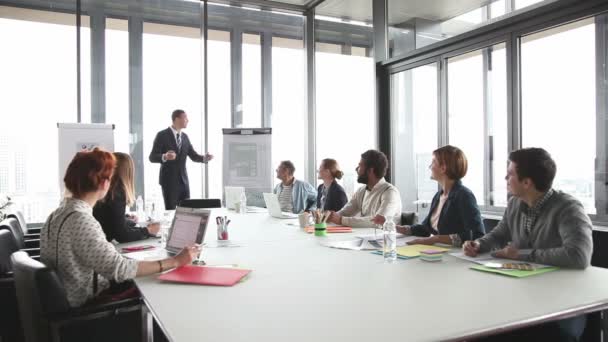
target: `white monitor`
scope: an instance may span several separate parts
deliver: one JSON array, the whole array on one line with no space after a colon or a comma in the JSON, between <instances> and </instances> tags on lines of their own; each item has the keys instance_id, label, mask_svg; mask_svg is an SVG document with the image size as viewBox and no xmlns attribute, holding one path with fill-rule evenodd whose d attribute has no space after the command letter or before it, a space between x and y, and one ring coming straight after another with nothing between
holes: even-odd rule
<instances>
[{"instance_id":1,"label":"white monitor","mask_svg":"<svg viewBox=\"0 0 608 342\"><path fill-rule=\"evenodd\" d=\"M235 209L236 207L236 203L240 202L240 200L241 194L245 192L245 188L244 187L234 186L226 186L225 189L225 207L228 209Z\"/></svg>"}]
</instances>

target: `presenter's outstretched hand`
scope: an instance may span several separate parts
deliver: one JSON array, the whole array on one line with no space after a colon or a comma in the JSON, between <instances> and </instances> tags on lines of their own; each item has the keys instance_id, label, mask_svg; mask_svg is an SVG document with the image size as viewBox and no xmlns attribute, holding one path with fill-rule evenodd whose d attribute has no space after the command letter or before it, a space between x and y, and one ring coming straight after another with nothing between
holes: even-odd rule
<instances>
[{"instance_id":1,"label":"presenter's outstretched hand","mask_svg":"<svg viewBox=\"0 0 608 342\"><path fill-rule=\"evenodd\" d=\"M178 268L180 266L191 264L194 259L198 257L198 255L201 251L201 246L199 245L193 245L186 247L178 254L174 257L177 263Z\"/></svg>"},{"instance_id":2,"label":"presenter's outstretched hand","mask_svg":"<svg viewBox=\"0 0 608 342\"><path fill-rule=\"evenodd\" d=\"M213 155L208 152L207 153L206 151L205 156L206 161L209 161L213 159L214 157Z\"/></svg>"},{"instance_id":3,"label":"presenter's outstretched hand","mask_svg":"<svg viewBox=\"0 0 608 342\"><path fill-rule=\"evenodd\" d=\"M171 150L170 150L165 153L165 159L168 160L174 160L176 159L176 155L175 151Z\"/></svg>"}]
</instances>

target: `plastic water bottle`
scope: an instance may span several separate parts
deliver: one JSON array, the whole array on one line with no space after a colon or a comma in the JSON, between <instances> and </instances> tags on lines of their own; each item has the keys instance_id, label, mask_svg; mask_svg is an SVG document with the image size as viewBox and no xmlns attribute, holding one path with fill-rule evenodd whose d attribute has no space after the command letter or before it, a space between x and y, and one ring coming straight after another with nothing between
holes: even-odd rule
<instances>
[{"instance_id":1,"label":"plastic water bottle","mask_svg":"<svg viewBox=\"0 0 608 342\"><path fill-rule=\"evenodd\" d=\"M145 220L144 203L143 199L141 195L139 195L136 200L136 214L138 218L138 220L142 221Z\"/></svg>"},{"instance_id":2,"label":"plastic water bottle","mask_svg":"<svg viewBox=\"0 0 608 342\"><path fill-rule=\"evenodd\" d=\"M239 213L241 214L245 214L247 213L247 209L246 204L247 206L247 200L245 192L244 191L240 194L240 198L239 203L240 203L239 208Z\"/></svg>"},{"instance_id":3,"label":"plastic water bottle","mask_svg":"<svg viewBox=\"0 0 608 342\"><path fill-rule=\"evenodd\" d=\"M384 261L388 263L392 263L396 261L397 257L397 253L396 234L396 226L392 218L387 218L383 226L383 251Z\"/></svg>"}]
</instances>

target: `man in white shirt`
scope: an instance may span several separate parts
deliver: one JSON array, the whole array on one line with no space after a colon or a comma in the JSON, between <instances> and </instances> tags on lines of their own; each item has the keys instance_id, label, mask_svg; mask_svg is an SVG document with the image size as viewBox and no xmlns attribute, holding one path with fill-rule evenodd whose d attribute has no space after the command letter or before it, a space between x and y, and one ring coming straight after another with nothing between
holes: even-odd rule
<instances>
[{"instance_id":1,"label":"man in white shirt","mask_svg":"<svg viewBox=\"0 0 608 342\"><path fill-rule=\"evenodd\" d=\"M400 194L397 188L391 184L385 181L384 177L388 167L388 160L385 154L376 150L369 150L361 155L361 159L357 168L358 178L359 183L366 185L357 190L351 199L344 208L337 212L332 212L327 222L336 224L354 227L371 227L375 224L372 221L377 214L387 218L391 218L400 217L402 208Z\"/></svg>"}]
</instances>

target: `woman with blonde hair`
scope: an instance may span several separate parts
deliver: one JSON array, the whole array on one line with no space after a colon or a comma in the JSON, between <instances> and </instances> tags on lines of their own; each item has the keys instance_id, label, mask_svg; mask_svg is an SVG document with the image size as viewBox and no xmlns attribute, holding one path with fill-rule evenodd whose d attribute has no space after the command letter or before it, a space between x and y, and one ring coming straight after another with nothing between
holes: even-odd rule
<instances>
[{"instance_id":1,"label":"woman with blonde hair","mask_svg":"<svg viewBox=\"0 0 608 342\"><path fill-rule=\"evenodd\" d=\"M115 152L114 156L116 160L116 168L110 184L110 189L104 198L95 205L93 212L94 217L98 220L102 227L108 241L115 240L120 243L135 241L145 239L158 233L160 226L158 223L150 224L146 227L138 227L135 222L125 216L126 206L132 206L135 201L134 178L134 164L132 159L127 153Z\"/></svg>"},{"instance_id":2,"label":"woman with blonde hair","mask_svg":"<svg viewBox=\"0 0 608 342\"><path fill-rule=\"evenodd\" d=\"M318 178L322 180L323 184L319 185L317 193L317 208L324 210L337 211L341 210L348 201L346 194L343 187L337 183L336 179L342 179L343 174L336 160L327 158L322 160L318 170Z\"/></svg>"}]
</instances>

